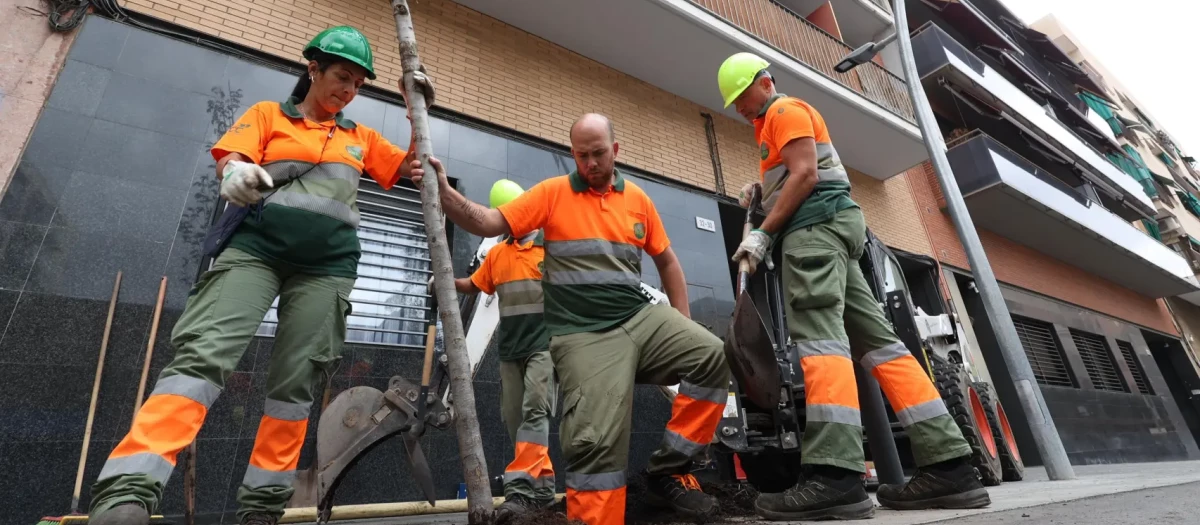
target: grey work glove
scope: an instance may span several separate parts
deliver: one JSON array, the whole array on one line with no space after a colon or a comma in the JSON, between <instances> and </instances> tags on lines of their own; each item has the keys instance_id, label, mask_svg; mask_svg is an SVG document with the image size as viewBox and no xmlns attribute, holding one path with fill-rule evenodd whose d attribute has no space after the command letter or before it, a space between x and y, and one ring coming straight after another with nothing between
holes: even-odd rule
<instances>
[{"instance_id":1,"label":"grey work glove","mask_svg":"<svg viewBox=\"0 0 1200 525\"><path fill-rule=\"evenodd\" d=\"M750 233L741 243L732 258L733 261L738 262L743 258L747 258L752 272L767 255L772 242L771 236L762 230L754 229ZM773 270L773 264L768 258L768 268Z\"/></svg>"},{"instance_id":2,"label":"grey work glove","mask_svg":"<svg viewBox=\"0 0 1200 525\"><path fill-rule=\"evenodd\" d=\"M428 74L423 64L418 66L418 71L414 73L414 81L416 85L423 93L427 107L432 107L435 103L435 99L436 93L432 79ZM407 99L407 94L402 77L398 84L402 96L405 100L406 107L411 107ZM411 120L411 114L407 117Z\"/></svg>"}]
</instances>

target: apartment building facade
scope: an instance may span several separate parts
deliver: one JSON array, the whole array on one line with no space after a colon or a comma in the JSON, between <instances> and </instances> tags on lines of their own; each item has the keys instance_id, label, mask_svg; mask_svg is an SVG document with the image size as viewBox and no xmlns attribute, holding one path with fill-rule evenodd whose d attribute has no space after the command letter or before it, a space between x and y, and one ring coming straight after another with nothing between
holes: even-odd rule
<instances>
[{"instance_id":1,"label":"apartment building facade","mask_svg":"<svg viewBox=\"0 0 1200 525\"><path fill-rule=\"evenodd\" d=\"M1087 116L1092 99L1112 103L1098 79L1070 59L1046 34L1028 26L996 0L911 2L909 17L918 72L948 145L948 158L1002 290L1022 344L1070 458L1076 464L1170 459L1196 456L1194 406L1171 385L1192 380L1194 369L1173 366L1187 351L1166 302L1196 302L1197 282L1186 258L1151 235L1159 212L1140 172L1121 169L1135 161L1121 143L1102 133ZM946 205L930 169L910 170L933 248L946 270L948 286L962 316L969 320L989 375L1010 413L1021 410L969 272L966 257L944 210ZM1013 425L1021 451L1028 458L1036 453L1026 429Z\"/></svg>"},{"instance_id":2,"label":"apartment building facade","mask_svg":"<svg viewBox=\"0 0 1200 525\"><path fill-rule=\"evenodd\" d=\"M1082 69L1093 71L1111 102L1105 103L1092 99L1086 101L1089 107L1088 116L1104 134L1116 140L1127 153L1131 162L1121 166L1129 173L1148 171L1150 176L1138 175L1150 183L1146 190L1153 200L1157 211L1153 221L1144 224L1148 233L1180 254L1188 261L1192 271L1200 273L1200 178L1195 159L1181 149L1169 131L1156 124L1156 118L1104 65L1069 29L1052 15L1048 15L1030 25L1049 36ZM1191 302L1177 298L1167 298L1166 302L1188 346L1188 352L1165 352L1154 357L1162 360L1160 366L1184 371L1194 369L1200 365L1196 352L1196 335L1200 329L1200 308ZM1187 374L1169 386L1178 398L1185 399L1193 406L1200 406L1200 383ZM1200 429L1200 421L1188 421L1192 429ZM1184 411L1185 417L1194 415Z\"/></svg>"},{"instance_id":3,"label":"apartment building facade","mask_svg":"<svg viewBox=\"0 0 1200 525\"><path fill-rule=\"evenodd\" d=\"M345 110L348 117L406 145L410 131L396 86L400 69L389 5L376 0L197 0L123 0L123 13L91 13L77 28L52 33L40 17L5 17L5 37L28 59L0 95L0 116L29 126L0 134L0 319L0 362L13 380L0 387L0 465L10 472L39 472L37 479L0 478L0 490L18 504L0 523L21 523L63 510L70 497L114 277L122 275L84 476L86 489L131 418L162 277L167 278L162 317L149 361L150 379L171 359L170 331L205 260L199 246L219 204L209 147L251 103L285 98L301 72L300 50L321 28L344 23L363 29L374 45L378 78ZM939 200L893 51L844 75L832 68L851 48L890 32L891 7L883 0L611 0L602 6L582 0L422 0L412 3L422 59L440 89L431 124L434 153L446 161L450 177L468 197L483 202L493 181L508 177L526 187L573 169L566 132L577 115L596 110L612 117L621 147L620 166L655 199L686 273L693 317L722 336L734 298L729 272L729 232L741 229L733 196L757 175L758 151L748 124L721 106L714 75L723 58L746 49L768 58L781 92L804 98L823 113L873 233L917 267L931 260L946 298L927 301L956 312L979 356L977 370L993 380L1006 407L1017 406L969 282L969 266ZM1184 259L1176 252L1140 248L1141 236L1088 244L1086 255L1071 256L1036 242L1028 231L1047 227L1051 213L1039 208L1022 236L995 232L1004 223L980 209L977 224L1014 312L1048 325L1074 382L1069 386L1042 385L1056 420L1080 462L1167 459L1195 455L1147 348L1151 340L1178 345L1180 337L1162 300L1195 290L1195 281L1177 278ZM431 304L424 283L430 269L417 193L405 184L386 192L364 179L360 201L364 253L347 342L330 394L358 385L382 387L393 373L416 379ZM259 419L274 327L272 311L216 402L198 439L197 522L228 522ZM361 462L338 493L343 504L421 499L401 463L399 443L388 443ZM499 474L512 455L498 412L499 380L493 351L474 380L490 473ZM1154 204L1110 165L1091 168L1104 184L1105 226L1154 215ZM660 438L670 407L653 388L638 388L630 469L642 467ZM1141 376L1153 393L1105 392L1091 381L1081 346L1099 338L1119 355L1104 377L1136 389ZM438 498L453 498L460 470L453 435L430 433L425 453L438 469ZM462 276L479 238L452 230L456 274ZM169 481L164 514L182 513L182 472ZM1083 451L1085 437L1120 420L1122 433ZM912 3L914 31L936 16ZM1096 238L1088 233L1057 231L1069 242ZM1150 285L1122 276L1134 270L1150 272ZM1021 450L1035 463L1028 435L1017 435ZM1116 269L1088 265L1107 258L1121 261ZM0 0L15 12L28 0ZM648 259L646 282L660 285ZM1142 455L1118 455L1121 448L1142 450ZM975 171L955 166L961 181ZM1132 246L1132 255L1109 245Z\"/></svg>"}]
</instances>

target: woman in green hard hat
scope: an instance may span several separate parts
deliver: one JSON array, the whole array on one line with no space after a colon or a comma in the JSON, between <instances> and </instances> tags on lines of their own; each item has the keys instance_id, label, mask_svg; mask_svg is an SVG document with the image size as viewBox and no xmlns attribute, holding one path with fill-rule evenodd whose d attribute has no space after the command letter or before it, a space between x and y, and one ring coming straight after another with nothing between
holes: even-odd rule
<instances>
[{"instance_id":1,"label":"woman in green hard hat","mask_svg":"<svg viewBox=\"0 0 1200 525\"><path fill-rule=\"evenodd\" d=\"M192 288L184 312L171 333L176 357L160 374L153 390L136 415L131 429L110 454L92 489L92 525L145 525L159 505L178 453L195 439L207 415L275 299L279 298L278 327L268 372L265 401L253 449L237 495L241 524L274 525L290 498L316 388L328 380L340 356L360 252L356 199L360 177L364 172L387 190L403 177L421 174L406 161L407 152L385 140L379 132L346 119L342 112L367 79L374 79L372 50L365 36L353 27L339 26L320 32L302 52L309 64L290 97L282 102L260 102L250 107L211 149L220 181L220 196L230 204L204 244L215 264ZM431 104L434 90L423 73L417 79Z\"/></svg>"}]
</instances>

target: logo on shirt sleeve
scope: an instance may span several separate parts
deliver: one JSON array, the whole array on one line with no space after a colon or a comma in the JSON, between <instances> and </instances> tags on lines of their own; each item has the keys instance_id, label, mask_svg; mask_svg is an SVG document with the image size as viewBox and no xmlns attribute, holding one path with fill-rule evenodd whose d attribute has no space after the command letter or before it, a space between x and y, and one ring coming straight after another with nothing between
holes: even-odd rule
<instances>
[{"instance_id":1,"label":"logo on shirt sleeve","mask_svg":"<svg viewBox=\"0 0 1200 525\"><path fill-rule=\"evenodd\" d=\"M361 161L363 158L363 151L361 147L353 145L346 146L346 151L357 160Z\"/></svg>"},{"instance_id":2,"label":"logo on shirt sleeve","mask_svg":"<svg viewBox=\"0 0 1200 525\"><path fill-rule=\"evenodd\" d=\"M766 160L769 156L769 149L766 142L762 142L760 146L760 150L761 160Z\"/></svg>"},{"instance_id":3,"label":"logo on shirt sleeve","mask_svg":"<svg viewBox=\"0 0 1200 525\"><path fill-rule=\"evenodd\" d=\"M638 240L643 240L645 236L645 228L643 223L639 222L634 224L633 228L634 234Z\"/></svg>"}]
</instances>

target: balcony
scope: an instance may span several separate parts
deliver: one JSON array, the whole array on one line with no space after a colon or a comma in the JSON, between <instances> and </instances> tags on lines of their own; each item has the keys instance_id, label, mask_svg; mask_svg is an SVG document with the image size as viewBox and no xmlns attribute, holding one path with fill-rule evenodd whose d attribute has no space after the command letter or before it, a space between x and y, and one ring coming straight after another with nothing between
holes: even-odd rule
<instances>
[{"instance_id":1,"label":"balcony","mask_svg":"<svg viewBox=\"0 0 1200 525\"><path fill-rule=\"evenodd\" d=\"M1015 141L1029 143L1029 148L1039 150L1045 157L1077 174L1115 202L1114 208L1127 208L1132 214L1123 209L1117 210L1125 219L1154 218L1156 211L1154 205L1137 181L1119 169L1052 116L1050 112L934 24L928 22L913 35L913 48L919 74L932 105L949 114L978 113L998 122L1003 122Z\"/></svg>"},{"instance_id":2,"label":"balcony","mask_svg":"<svg viewBox=\"0 0 1200 525\"><path fill-rule=\"evenodd\" d=\"M833 0L831 4L835 10L835 17L841 33L841 39L852 46L857 46L883 37L893 25L894 21L890 5L886 0ZM793 12L806 17L815 10L825 4L827 0L776 0L782 5Z\"/></svg>"},{"instance_id":3,"label":"balcony","mask_svg":"<svg viewBox=\"0 0 1200 525\"><path fill-rule=\"evenodd\" d=\"M1174 251L1087 198L989 136L977 131L953 142L947 155L975 225L1147 296L1157 298L1185 295L1200 296L1200 287L1187 260Z\"/></svg>"},{"instance_id":4,"label":"balcony","mask_svg":"<svg viewBox=\"0 0 1200 525\"><path fill-rule=\"evenodd\" d=\"M822 113L845 164L877 179L887 179L927 159L903 81L875 64L866 64L843 76L832 69L851 48L772 0L608 0L600 10L588 0L457 0L459 3L714 111L742 121L732 107L725 110L716 85L716 73L723 59L739 51L753 51L771 62L779 92L805 99Z\"/></svg>"}]
</instances>

